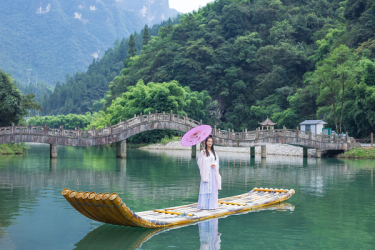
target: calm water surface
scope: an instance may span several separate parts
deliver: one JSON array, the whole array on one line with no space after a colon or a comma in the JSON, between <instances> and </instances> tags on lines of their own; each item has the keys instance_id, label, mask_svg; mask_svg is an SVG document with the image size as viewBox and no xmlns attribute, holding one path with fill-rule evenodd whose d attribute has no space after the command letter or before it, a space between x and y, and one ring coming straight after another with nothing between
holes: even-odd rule
<instances>
[{"instance_id":1,"label":"calm water surface","mask_svg":"<svg viewBox=\"0 0 375 250\"><path fill-rule=\"evenodd\" d=\"M0 194L2 198L0 205L0 249L176 249L355 249L375 249L375 209L373 177L374 162L369 160L305 159L298 157L269 157L263 161L259 158L251 159L247 154L230 154L220 153L221 172L223 184L218 198L245 193L255 187L292 188L296 190L296 194L286 202L295 210L269 210L231 216L201 223L168 230L151 230L107 225L87 219L70 206L61 194L63 188L68 187L72 190L103 192L117 192L126 204L135 212L181 205L197 202L200 178L196 161L191 159L189 152L154 151L128 150L128 159L116 159L114 148L93 147L87 148L58 147L58 159L49 160L49 146L33 144L27 155L21 156L0 156Z\"/></svg>"}]
</instances>

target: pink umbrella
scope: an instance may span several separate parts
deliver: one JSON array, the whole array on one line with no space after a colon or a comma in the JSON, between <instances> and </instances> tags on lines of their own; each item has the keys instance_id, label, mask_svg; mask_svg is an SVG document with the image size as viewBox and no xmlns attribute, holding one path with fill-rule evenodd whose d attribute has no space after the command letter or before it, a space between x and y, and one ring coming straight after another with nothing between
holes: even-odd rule
<instances>
[{"instance_id":1,"label":"pink umbrella","mask_svg":"<svg viewBox=\"0 0 375 250\"><path fill-rule=\"evenodd\" d=\"M203 141L210 135L212 131L212 127L208 125L201 125L199 126L198 126L185 133L181 140L181 145L184 146L192 146L197 144Z\"/></svg>"}]
</instances>

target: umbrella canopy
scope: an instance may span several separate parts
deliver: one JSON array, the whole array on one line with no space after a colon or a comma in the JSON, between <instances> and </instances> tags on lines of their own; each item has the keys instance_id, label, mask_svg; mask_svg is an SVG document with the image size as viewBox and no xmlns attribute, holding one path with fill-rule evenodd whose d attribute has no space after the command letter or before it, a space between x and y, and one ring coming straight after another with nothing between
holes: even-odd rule
<instances>
[{"instance_id":1,"label":"umbrella canopy","mask_svg":"<svg viewBox=\"0 0 375 250\"><path fill-rule=\"evenodd\" d=\"M210 135L212 131L212 127L208 125L201 125L197 127L196 127L185 133L181 140L181 145L184 146L192 146L197 144L203 141Z\"/></svg>"}]
</instances>

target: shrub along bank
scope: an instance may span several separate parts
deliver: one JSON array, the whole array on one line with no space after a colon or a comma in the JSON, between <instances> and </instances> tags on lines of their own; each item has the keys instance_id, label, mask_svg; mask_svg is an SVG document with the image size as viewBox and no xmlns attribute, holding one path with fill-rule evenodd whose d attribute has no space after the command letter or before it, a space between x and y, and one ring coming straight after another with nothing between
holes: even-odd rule
<instances>
[{"instance_id":1,"label":"shrub along bank","mask_svg":"<svg viewBox=\"0 0 375 250\"><path fill-rule=\"evenodd\" d=\"M338 156L340 158L359 158L364 159L362 158L369 159L375 159L375 147L358 147Z\"/></svg>"},{"instance_id":2,"label":"shrub along bank","mask_svg":"<svg viewBox=\"0 0 375 250\"><path fill-rule=\"evenodd\" d=\"M12 143L8 143L10 144L1 144L0 147L0 155L4 155L19 154L24 154L29 148L29 146L24 143L16 143L18 144Z\"/></svg>"}]
</instances>

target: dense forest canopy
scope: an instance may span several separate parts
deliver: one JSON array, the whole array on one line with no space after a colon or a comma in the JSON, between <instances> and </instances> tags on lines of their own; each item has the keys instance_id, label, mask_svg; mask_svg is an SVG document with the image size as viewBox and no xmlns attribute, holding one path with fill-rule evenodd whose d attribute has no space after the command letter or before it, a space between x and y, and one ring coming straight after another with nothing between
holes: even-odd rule
<instances>
[{"instance_id":1,"label":"dense forest canopy","mask_svg":"<svg viewBox=\"0 0 375 250\"><path fill-rule=\"evenodd\" d=\"M134 56L122 55L126 67L110 82L108 95L96 97L102 105L105 101L104 109L110 107L115 99L125 93L140 80L146 82L169 82L174 80L194 91L206 91L217 104L220 128L253 129L268 116L280 125L295 128L304 119L324 119L338 132L347 132L354 137L365 137L375 128L375 25L375 4L369 0L326 1L262 0L218 0L198 10L181 16L179 24L160 27L158 32L159 37L153 36L148 43L144 44L140 53ZM54 101L58 100L60 107L53 112L73 112L82 113L89 109L89 105L79 110L68 111L73 102L63 102L53 94L58 93L58 88L49 98ZM107 86L102 85L102 92L107 91ZM70 87L72 93L72 97L76 91Z\"/></svg>"},{"instance_id":2,"label":"dense forest canopy","mask_svg":"<svg viewBox=\"0 0 375 250\"><path fill-rule=\"evenodd\" d=\"M116 77L110 86L110 91L107 100L108 104L115 98L141 78L146 82L177 80L184 86L188 86L195 91L208 90L213 99L218 101L222 124L220 126L226 128L255 128L260 120L266 116L275 114L286 110L290 105L287 98L292 95L300 88L304 87L303 77L306 72L314 70L315 63L312 57L316 48L315 41L324 37L325 32L320 30L330 28L340 24L340 8L339 1L282 1L238 1L220 0L206 6L198 11L183 16L179 25L160 29L160 38L156 37L143 49L140 55L132 57L126 68L122 71L122 76ZM300 119L315 117L315 113L300 114Z\"/></svg>"}]
</instances>

